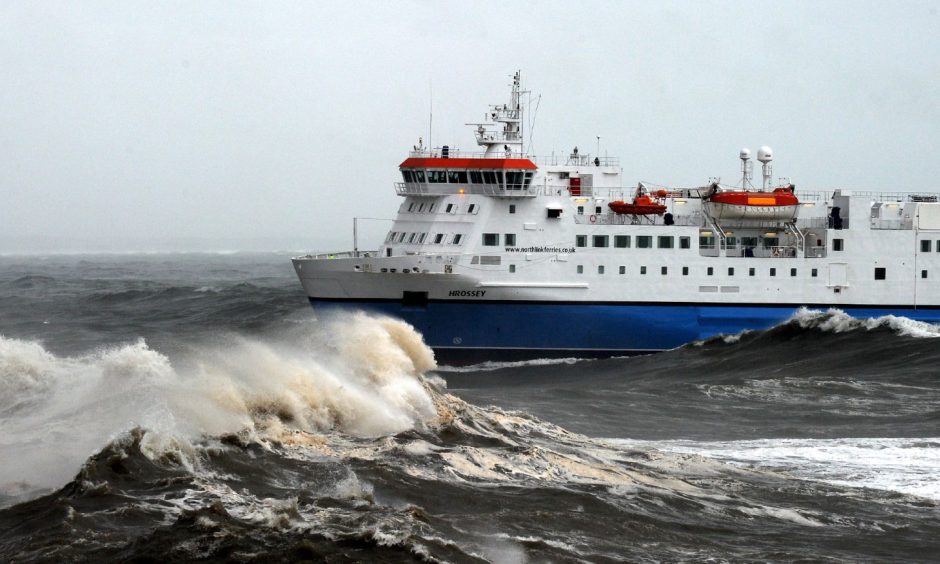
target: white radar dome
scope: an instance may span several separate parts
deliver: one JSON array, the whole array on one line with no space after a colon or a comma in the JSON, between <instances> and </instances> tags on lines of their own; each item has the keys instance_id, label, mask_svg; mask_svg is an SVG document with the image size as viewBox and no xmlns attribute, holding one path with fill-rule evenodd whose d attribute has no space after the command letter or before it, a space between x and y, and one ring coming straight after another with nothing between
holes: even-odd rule
<instances>
[{"instance_id":1,"label":"white radar dome","mask_svg":"<svg viewBox=\"0 0 940 564\"><path fill-rule=\"evenodd\" d=\"M746 160L750 159L751 154L750 150L746 148L742 148L740 151L740 159L742 160Z\"/></svg>"},{"instance_id":2,"label":"white radar dome","mask_svg":"<svg viewBox=\"0 0 940 564\"><path fill-rule=\"evenodd\" d=\"M773 152L771 148L767 146L761 146L758 152L758 160L763 163L770 162L773 158Z\"/></svg>"}]
</instances>

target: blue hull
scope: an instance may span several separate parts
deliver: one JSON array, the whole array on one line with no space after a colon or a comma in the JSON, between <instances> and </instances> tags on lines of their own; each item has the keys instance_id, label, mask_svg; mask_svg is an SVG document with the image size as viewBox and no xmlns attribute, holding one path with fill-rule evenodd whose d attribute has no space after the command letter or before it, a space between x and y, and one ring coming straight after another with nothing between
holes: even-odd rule
<instances>
[{"instance_id":1,"label":"blue hull","mask_svg":"<svg viewBox=\"0 0 940 564\"><path fill-rule=\"evenodd\" d=\"M746 329L757 330L770 328L792 316L799 308L792 306L739 306L613 304L478 302L432 302L418 307L395 302L320 301L310 298L311 303L319 311L358 309L382 313L405 320L421 332L427 344L440 354L462 350L465 356L493 359L550 356L603 356L644 353L674 348L689 342L721 334L734 334ZM847 314L857 318L896 315L930 323L940 323L940 309L917 309L892 306L880 308L864 307L839 307ZM473 350L486 354L466 354Z\"/></svg>"}]
</instances>

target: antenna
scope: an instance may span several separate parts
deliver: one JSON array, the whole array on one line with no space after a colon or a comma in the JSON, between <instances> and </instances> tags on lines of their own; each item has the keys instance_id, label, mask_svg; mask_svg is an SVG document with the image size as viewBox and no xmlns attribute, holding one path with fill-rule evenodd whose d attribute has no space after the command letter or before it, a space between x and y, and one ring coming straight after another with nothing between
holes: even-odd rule
<instances>
[{"instance_id":1,"label":"antenna","mask_svg":"<svg viewBox=\"0 0 940 564\"><path fill-rule=\"evenodd\" d=\"M431 78L429 78L429 135L428 133L429 141L428 146L429 152L433 151L432 133L433 129L433 83Z\"/></svg>"},{"instance_id":2,"label":"antenna","mask_svg":"<svg viewBox=\"0 0 940 564\"><path fill-rule=\"evenodd\" d=\"M742 162L742 189L746 191L748 187L754 188L751 181L753 169L753 163L749 161L751 154L750 150L746 148L742 148L740 151L739 156Z\"/></svg>"},{"instance_id":3,"label":"antenna","mask_svg":"<svg viewBox=\"0 0 940 564\"><path fill-rule=\"evenodd\" d=\"M772 167L771 162L773 159L772 149L767 146L761 146L758 152L758 160L763 163L762 171L763 177L763 189L767 191L772 175Z\"/></svg>"}]
</instances>

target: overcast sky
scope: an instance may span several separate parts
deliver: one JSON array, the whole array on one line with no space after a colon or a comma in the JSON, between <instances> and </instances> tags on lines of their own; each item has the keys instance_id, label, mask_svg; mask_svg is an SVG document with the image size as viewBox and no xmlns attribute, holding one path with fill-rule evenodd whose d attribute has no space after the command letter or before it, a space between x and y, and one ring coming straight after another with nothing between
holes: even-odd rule
<instances>
[{"instance_id":1,"label":"overcast sky","mask_svg":"<svg viewBox=\"0 0 940 564\"><path fill-rule=\"evenodd\" d=\"M1 2L0 15L0 252L131 250L337 250L350 248L352 216L392 217L400 203L393 190L398 165L419 136L427 136L429 106L433 89L434 143L474 149L473 136L464 123L481 119L488 103L504 102L513 70L522 69L525 87L542 96L534 130L534 154L564 153L576 145L593 154L599 134L602 153L620 157L627 186L642 180L677 186L701 185L712 176L736 182L739 148L771 145L775 152L775 176L787 176L801 188L940 192L940 2L843 2L209 2ZM364 225L362 247L377 246L387 224Z\"/></svg>"}]
</instances>

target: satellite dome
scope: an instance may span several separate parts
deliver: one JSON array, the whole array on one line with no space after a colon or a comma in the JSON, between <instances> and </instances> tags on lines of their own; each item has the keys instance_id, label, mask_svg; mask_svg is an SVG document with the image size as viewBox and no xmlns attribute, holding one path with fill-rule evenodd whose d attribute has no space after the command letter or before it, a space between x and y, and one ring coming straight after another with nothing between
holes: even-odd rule
<instances>
[{"instance_id":1,"label":"satellite dome","mask_svg":"<svg viewBox=\"0 0 940 564\"><path fill-rule=\"evenodd\" d=\"M767 146L761 146L758 152L758 160L763 163L769 162L773 160L773 153L771 148Z\"/></svg>"},{"instance_id":2,"label":"satellite dome","mask_svg":"<svg viewBox=\"0 0 940 564\"><path fill-rule=\"evenodd\" d=\"M750 150L746 148L742 148L740 151L740 159L742 160L746 160L750 159L751 154Z\"/></svg>"}]
</instances>

